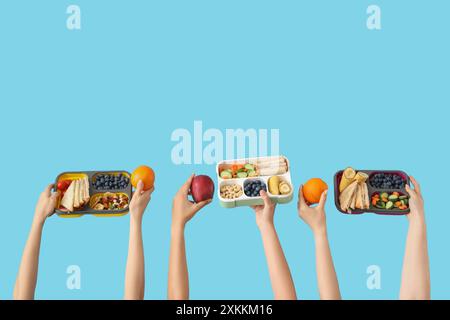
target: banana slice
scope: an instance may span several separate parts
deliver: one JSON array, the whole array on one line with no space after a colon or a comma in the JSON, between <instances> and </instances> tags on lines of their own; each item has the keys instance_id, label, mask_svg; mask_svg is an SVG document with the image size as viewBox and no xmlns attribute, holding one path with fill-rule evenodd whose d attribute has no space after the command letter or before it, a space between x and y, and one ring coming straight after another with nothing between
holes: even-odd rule
<instances>
[{"instance_id":1,"label":"banana slice","mask_svg":"<svg viewBox=\"0 0 450 320\"><path fill-rule=\"evenodd\" d=\"M286 182L281 182L279 186L279 190L282 195L286 195L290 193L291 191L291 186Z\"/></svg>"}]
</instances>

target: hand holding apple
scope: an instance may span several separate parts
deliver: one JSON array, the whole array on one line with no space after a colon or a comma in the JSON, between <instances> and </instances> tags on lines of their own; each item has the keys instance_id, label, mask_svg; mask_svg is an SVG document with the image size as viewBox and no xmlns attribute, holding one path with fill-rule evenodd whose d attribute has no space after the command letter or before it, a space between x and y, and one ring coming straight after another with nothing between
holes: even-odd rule
<instances>
[{"instance_id":1,"label":"hand holding apple","mask_svg":"<svg viewBox=\"0 0 450 320\"><path fill-rule=\"evenodd\" d=\"M208 204L212 202L212 198L214 191L214 183L212 183L212 194L211 191L211 184L212 180L209 182L203 178L194 183L196 176L192 174L176 194L173 200L172 217L172 226L184 228L185 224L201 209ZM200 202L193 202L188 199L190 192L193 196L194 200L198 200ZM200 200L206 197L206 200ZM204 185L206 188L202 189Z\"/></svg>"}]
</instances>

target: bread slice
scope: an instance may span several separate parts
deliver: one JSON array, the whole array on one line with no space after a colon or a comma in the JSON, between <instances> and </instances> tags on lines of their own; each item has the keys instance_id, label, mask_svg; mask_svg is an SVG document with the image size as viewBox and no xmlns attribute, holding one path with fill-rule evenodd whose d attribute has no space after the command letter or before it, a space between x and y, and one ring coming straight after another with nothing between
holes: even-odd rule
<instances>
[{"instance_id":1,"label":"bread slice","mask_svg":"<svg viewBox=\"0 0 450 320\"><path fill-rule=\"evenodd\" d=\"M84 194L83 199L84 203L88 203L90 199L89 190L89 181L87 177L86 176L83 180L84 184Z\"/></svg>"},{"instance_id":2,"label":"bread slice","mask_svg":"<svg viewBox=\"0 0 450 320\"><path fill-rule=\"evenodd\" d=\"M74 210L74 206L75 186L75 181L72 181L69 187L65 193L62 199L60 204L70 212L73 212Z\"/></svg>"},{"instance_id":3,"label":"bread slice","mask_svg":"<svg viewBox=\"0 0 450 320\"><path fill-rule=\"evenodd\" d=\"M73 183L75 184L74 191L74 203L73 205L75 209L80 208L80 180L74 180Z\"/></svg>"},{"instance_id":4,"label":"bread slice","mask_svg":"<svg viewBox=\"0 0 450 320\"><path fill-rule=\"evenodd\" d=\"M287 165L285 164L281 166L269 167L262 168L258 167L258 171L261 176L267 176L280 175L286 173L288 170Z\"/></svg>"},{"instance_id":5,"label":"bread slice","mask_svg":"<svg viewBox=\"0 0 450 320\"><path fill-rule=\"evenodd\" d=\"M350 207L351 207L354 196L358 185L356 181L354 181L346 188L341 193L339 197L340 207L342 211L347 212Z\"/></svg>"},{"instance_id":6,"label":"bread slice","mask_svg":"<svg viewBox=\"0 0 450 320\"><path fill-rule=\"evenodd\" d=\"M350 209L355 210L356 206L356 199L358 187L358 184L357 184L354 192L353 193L351 200Z\"/></svg>"},{"instance_id":7,"label":"bread slice","mask_svg":"<svg viewBox=\"0 0 450 320\"><path fill-rule=\"evenodd\" d=\"M356 197L355 208L358 209L363 209L363 187L361 183L358 183L358 186L356 192Z\"/></svg>"},{"instance_id":8,"label":"bread slice","mask_svg":"<svg viewBox=\"0 0 450 320\"><path fill-rule=\"evenodd\" d=\"M85 193L84 178L81 178L79 184L80 182L80 194L79 199L80 203L80 207L84 206L85 202L84 199Z\"/></svg>"},{"instance_id":9,"label":"bread slice","mask_svg":"<svg viewBox=\"0 0 450 320\"><path fill-rule=\"evenodd\" d=\"M363 186L363 208L365 209L369 209L370 207L370 199L368 190L368 186L367 183L364 183Z\"/></svg>"}]
</instances>

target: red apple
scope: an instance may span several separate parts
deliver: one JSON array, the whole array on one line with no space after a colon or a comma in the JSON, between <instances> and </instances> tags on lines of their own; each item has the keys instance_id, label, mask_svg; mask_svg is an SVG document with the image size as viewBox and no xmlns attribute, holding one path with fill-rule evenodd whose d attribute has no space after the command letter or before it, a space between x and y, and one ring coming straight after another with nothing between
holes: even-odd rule
<instances>
[{"instance_id":1,"label":"red apple","mask_svg":"<svg viewBox=\"0 0 450 320\"><path fill-rule=\"evenodd\" d=\"M191 192L193 199L196 203L211 199L213 198L215 188L213 180L208 176L204 175L200 175L194 177L191 184Z\"/></svg>"}]
</instances>

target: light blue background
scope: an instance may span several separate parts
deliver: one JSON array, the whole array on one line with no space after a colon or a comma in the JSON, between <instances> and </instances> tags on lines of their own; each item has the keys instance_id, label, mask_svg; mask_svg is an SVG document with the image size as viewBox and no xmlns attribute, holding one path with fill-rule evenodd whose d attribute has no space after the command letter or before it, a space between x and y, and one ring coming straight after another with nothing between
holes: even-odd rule
<instances>
[{"instance_id":1,"label":"light blue background","mask_svg":"<svg viewBox=\"0 0 450 320\"><path fill-rule=\"evenodd\" d=\"M433 298L450 298L449 259L448 252L450 215L447 203L449 151L449 1L285 1L173 1L1 1L0 5L0 77L2 200L0 227L0 298L9 299L39 193L60 172L69 170L132 169L141 164L150 164L157 173L157 188L144 220L147 299L166 299L171 199L190 172L214 174L214 166L174 166L171 161L171 132L179 127L192 130L194 120L202 120L205 128L280 128L282 153L290 158L295 186L312 177L322 177L331 185L334 172L347 166L371 169L402 169L416 176L423 186L428 224ZM54 217L47 220L43 237L36 297L42 299L118 299L122 298L128 239L129 217L65 219ZM273 298L260 237L250 209L223 210L216 201L188 224L186 235L192 299ZM348 216L338 213L330 196L327 206L329 237L344 299L397 299L407 227L407 218L370 215ZM317 299L313 240L310 230L298 219L295 202L277 208L276 225L300 298ZM366 28L366 7L374 2L382 7L382 31L371 31ZM66 30L66 7L74 2L82 9L82 31ZM369 291L366 286L366 268L374 263L382 268L382 291ZM82 289L71 291L66 288L66 266L79 265L82 271Z\"/></svg>"}]
</instances>

